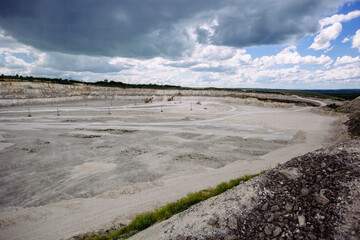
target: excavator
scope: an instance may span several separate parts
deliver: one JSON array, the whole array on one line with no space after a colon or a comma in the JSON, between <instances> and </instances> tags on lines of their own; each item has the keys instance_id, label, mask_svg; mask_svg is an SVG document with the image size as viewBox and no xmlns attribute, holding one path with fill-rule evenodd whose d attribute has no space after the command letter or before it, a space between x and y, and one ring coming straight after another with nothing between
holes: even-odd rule
<instances>
[{"instance_id":1,"label":"excavator","mask_svg":"<svg viewBox=\"0 0 360 240\"><path fill-rule=\"evenodd\" d=\"M147 98L143 101L146 103L152 102L153 97L149 98Z\"/></svg>"},{"instance_id":2,"label":"excavator","mask_svg":"<svg viewBox=\"0 0 360 240\"><path fill-rule=\"evenodd\" d=\"M174 97L175 96L170 96L172 97L168 97L167 100L169 101L173 101Z\"/></svg>"}]
</instances>

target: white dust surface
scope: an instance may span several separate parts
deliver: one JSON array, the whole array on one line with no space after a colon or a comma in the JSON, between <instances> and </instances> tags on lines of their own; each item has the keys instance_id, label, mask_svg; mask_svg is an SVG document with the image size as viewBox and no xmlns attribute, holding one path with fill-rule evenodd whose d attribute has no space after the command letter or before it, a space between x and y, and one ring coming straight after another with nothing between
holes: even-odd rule
<instances>
[{"instance_id":1,"label":"white dust surface","mask_svg":"<svg viewBox=\"0 0 360 240\"><path fill-rule=\"evenodd\" d=\"M95 162L87 162L85 163L75 167L74 170L80 173L89 173L102 172L106 172L114 169L117 165L113 163Z\"/></svg>"}]
</instances>

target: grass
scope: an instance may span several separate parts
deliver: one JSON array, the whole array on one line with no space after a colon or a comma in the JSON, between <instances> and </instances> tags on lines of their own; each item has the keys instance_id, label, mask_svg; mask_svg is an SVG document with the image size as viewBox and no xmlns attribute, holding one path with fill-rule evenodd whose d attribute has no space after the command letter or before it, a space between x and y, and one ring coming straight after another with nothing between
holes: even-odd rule
<instances>
[{"instance_id":1,"label":"grass","mask_svg":"<svg viewBox=\"0 0 360 240\"><path fill-rule=\"evenodd\" d=\"M88 240L97 240L120 239L125 239L145 229L158 222L168 219L174 215L183 211L195 204L210 198L218 195L238 185L242 182L248 181L254 177L266 172L266 170L254 175L245 175L239 178L231 180L228 182L223 182L218 185L214 188L211 188L197 192L193 193L189 193L186 197L182 198L175 202L169 203L154 210L154 211L138 215L126 226L106 235L96 235L85 239Z\"/></svg>"}]
</instances>

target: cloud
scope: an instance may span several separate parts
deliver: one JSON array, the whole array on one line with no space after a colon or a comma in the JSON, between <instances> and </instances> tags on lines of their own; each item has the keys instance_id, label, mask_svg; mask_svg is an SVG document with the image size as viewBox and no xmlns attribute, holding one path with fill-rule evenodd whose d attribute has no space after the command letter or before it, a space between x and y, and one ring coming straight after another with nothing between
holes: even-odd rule
<instances>
[{"instance_id":1,"label":"cloud","mask_svg":"<svg viewBox=\"0 0 360 240\"><path fill-rule=\"evenodd\" d=\"M198 58L210 60L223 60L232 58L236 53L236 50L232 48L228 47L222 47L211 45L197 45L196 49L195 50L192 55L192 58L198 59Z\"/></svg>"},{"instance_id":2,"label":"cloud","mask_svg":"<svg viewBox=\"0 0 360 240\"><path fill-rule=\"evenodd\" d=\"M20 52L25 53L29 53L33 51L34 50L30 47L18 42L17 40L10 36L6 35L4 31L0 29L0 54L3 53L15 53Z\"/></svg>"},{"instance_id":3,"label":"cloud","mask_svg":"<svg viewBox=\"0 0 360 240\"><path fill-rule=\"evenodd\" d=\"M335 61L334 66L344 65L347 64L360 63L360 58L359 56L355 57L348 56L345 56L341 57L337 57L336 62Z\"/></svg>"},{"instance_id":4,"label":"cloud","mask_svg":"<svg viewBox=\"0 0 360 240\"><path fill-rule=\"evenodd\" d=\"M331 47L330 47L324 50L324 53L326 53L330 51L335 47L333 46Z\"/></svg>"},{"instance_id":5,"label":"cloud","mask_svg":"<svg viewBox=\"0 0 360 240\"><path fill-rule=\"evenodd\" d=\"M320 88L338 86L342 88L348 86L353 87L359 85L360 73L360 64L357 58L348 57L337 59L333 65L330 56L323 55L319 56L301 55L295 46L286 47L277 54L254 59L246 50L225 46L209 45L196 43L190 57L179 59L170 59L159 57L148 59L138 59L119 57L98 57L51 52L44 52L17 42L14 38L0 34L0 41L8 41L13 48L1 48L3 58L7 62L0 64L0 71L4 74L15 74L80 79L86 81L97 81L106 79L131 83L149 83L166 84L199 87L261 87L288 88L292 87L307 88L315 87ZM25 54L33 61L29 63L24 61L20 58L21 54Z\"/></svg>"},{"instance_id":6,"label":"cloud","mask_svg":"<svg viewBox=\"0 0 360 240\"><path fill-rule=\"evenodd\" d=\"M213 65L204 64L200 64L197 66L193 67L190 69L191 71L200 72L217 72L225 74L234 74L235 72L236 71L232 68L227 66L215 64L215 66Z\"/></svg>"},{"instance_id":7,"label":"cloud","mask_svg":"<svg viewBox=\"0 0 360 240\"><path fill-rule=\"evenodd\" d=\"M349 12L349 13L345 15L343 14L336 14L330 17L324 18L320 20L320 24L322 28L325 26L336 23L340 23L342 22L349 21L355 18L360 17L360 10L354 10L356 11Z\"/></svg>"},{"instance_id":8,"label":"cloud","mask_svg":"<svg viewBox=\"0 0 360 240\"><path fill-rule=\"evenodd\" d=\"M337 22L324 29L314 38L314 40L313 44L309 47L315 50L319 50L329 48L330 46L330 42L331 40L335 40L339 35L342 29L342 25L339 23Z\"/></svg>"},{"instance_id":9,"label":"cloud","mask_svg":"<svg viewBox=\"0 0 360 240\"><path fill-rule=\"evenodd\" d=\"M319 21L321 27L321 31L320 32L315 38L313 44L309 47L315 50L319 50L326 49L328 50L324 52L327 52L333 49L328 47L330 47L330 42L331 40L335 40L339 35L342 30L342 25L339 23L349 21L355 18L360 17L360 10L355 10L345 15L343 14L336 14L330 17L328 17L324 18ZM345 43L351 39L347 38L342 39L342 43ZM329 25L332 25L328 27L325 27Z\"/></svg>"},{"instance_id":10,"label":"cloud","mask_svg":"<svg viewBox=\"0 0 360 240\"><path fill-rule=\"evenodd\" d=\"M188 68L198 64L200 63L193 61L180 60L182 61L176 61L169 63L164 64L165 66L169 66L179 68Z\"/></svg>"},{"instance_id":11,"label":"cloud","mask_svg":"<svg viewBox=\"0 0 360 240\"><path fill-rule=\"evenodd\" d=\"M20 70L24 70L28 68L30 64L27 63L23 60L19 58L9 55L7 56L5 56L5 65L7 68Z\"/></svg>"},{"instance_id":12,"label":"cloud","mask_svg":"<svg viewBox=\"0 0 360 240\"><path fill-rule=\"evenodd\" d=\"M352 48L357 48L359 51L360 53L360 29L358 30L357 30L355 34L352 38Z\"/></svg>"},{"instance_id":13,"label":"cloud","mask_svg":"<svg viewBox=\"0 0 360 240\"><path fill-rule=\"evenodd\" d=\"M119 72L130 67L130 66L124 63L122 64L111 64L111 58L107 57L95 57L80 55L74 55L52 52L44 54L41 60L38 65L40 67L51 68L55 69L59 71L84 72L102 73L106 73Z\"/></svg>"},{"instance_id":14,"label":"cloud","mask_svg":"<svg viewBox=\"0 0 360 240\"><path fill-rule=\"evenodd\" d=\"M0 27L19 42L43 51L51 51L77 55L83 55L147 59L155 57L162 57L172 59L192 55L198 43L239 48L267 44L279 44L293 42L300 39L308 33L312 34L318 31L320 26L318 20L319 16L333 13L336 7L342 4L343 0L287 0L270 0L266 1L258 0L249 1L241 0L200 0L196 1L188 0L161 0L147 1L125 0L92 0L82 1L60 0L2 0L0 4Z\"/></svg>"},{"instance_id":15,"label":"cloud","mask_svg":"<svg viewBox=\"0 0 360 240\"><path fill-rule=\"evenodd\" d=\"M276 55L270 56L264 56L260 58L255 59L254 61L258 66L262 66L271 67L277 65L299 64L303 65L312 64L317 64L328 65L332 63L332 59L330 57L322 55L319 57L309 55L305 56L301 56L297 51L297 50L296 46L291 46L286 48Z\"/></svg>"},{"instance_id":16,"label":"cloud","mask_svg":"<svg viewBox=\"0 0 360 240\"><path fill-rule=\"evenodd\" d=\"M346 42L350 41L350 38L346 37L342 40L342 43L346 43Z\"/></svg>"},{"instance_id":17,"label":"cloud","mask_svg":"<svg viewBox=\"0 0 360 240\"><path fill-rule=\"evenodd\" d=\"M147 60L139 59L99 57L81 56L57 53L37 53L37 60L29 64L8 53L9 59L12 63L12 68L0 66L0 71L5 74L12 74L55 77L79 79L86 81L97 81L106 79L131 83L149 83L178 85L194 87L262 87L285 88L333 88L337 86L342 88L358 86L360 81L360 64L359 57L354 58L347 56L338 58L333 65L330 57L322 55L318 57L309 55L301 56L295 46L287 47L277 54L254 59L244 50L234 50L232 55L219 55L222 57L216 58L216 54L200 54L208 51L209 46L199 45L192 58L179 60L170 60L159 57ZM211 46L210 49L218 49L214 52L228 52L228 47ZM97 70L96 65L108 69L108 72ZM89 67L83 64L89 62Z\"/></svg>"}]
</instances>

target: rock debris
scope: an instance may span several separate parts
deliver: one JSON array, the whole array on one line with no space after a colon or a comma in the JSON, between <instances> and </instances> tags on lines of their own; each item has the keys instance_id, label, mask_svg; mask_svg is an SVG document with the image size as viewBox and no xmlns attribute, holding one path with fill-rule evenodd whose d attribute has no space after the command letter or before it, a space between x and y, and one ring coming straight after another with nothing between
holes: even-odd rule
<instances>
[{"instance_id":1,"label":"rock debris","mask_svg":"<svg viewBox=\"0 0 360 240\"><path fill-rule=\"evenodd\" d=\"M359 239L360 233L359 221L360 217L360 212L351 211L351 204L353 204L353 197L349 198L349 190L352 196L360 196L360 157L360 140L353 140L348 142L325 149L321 149L293 159L282 165L260 176L253 184L257 186L257 197L246 206L241 205L237 208L227 209L217 216L210 217L203 228L196 226L197 221L193 220L192 224L179 226L190 220L186 212L196 212L203 213L207 203L191 208L183 213L170 219L164 228L172 229L162 238L165 239L293 239ZM242 188L241 185L231 190L235 192ZM211 207L216 208L213 202ZM207 229L204 232L198 229ZM351 219L348 218L350 210Z\"/></svg>"}]
</instances>

